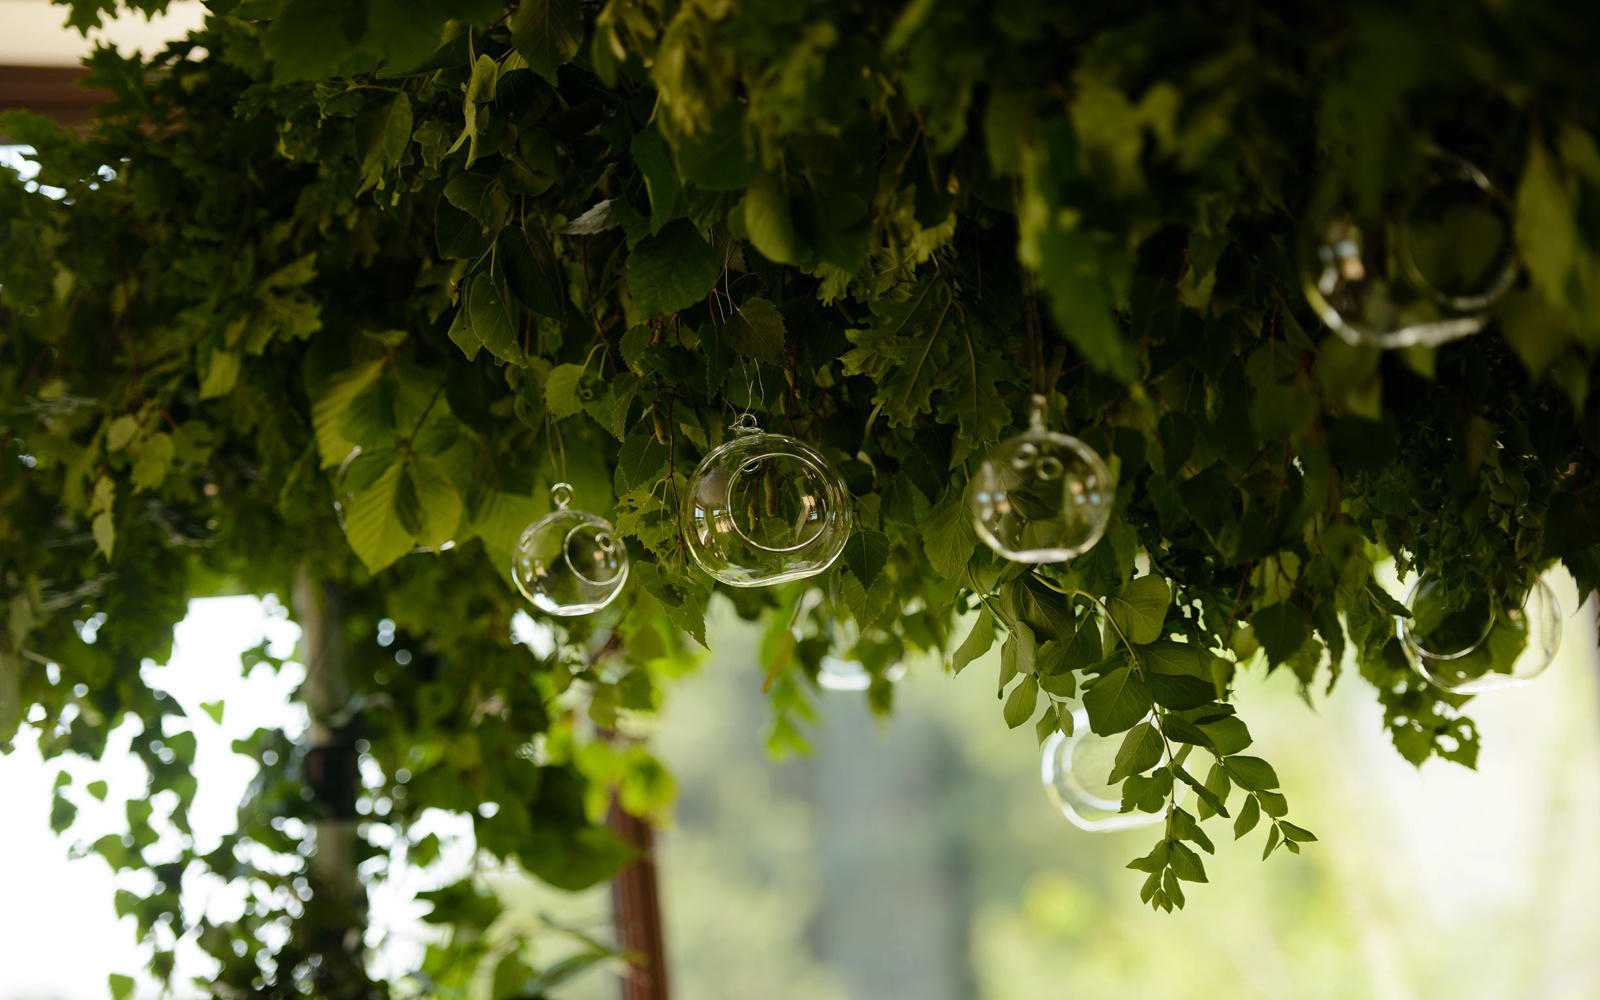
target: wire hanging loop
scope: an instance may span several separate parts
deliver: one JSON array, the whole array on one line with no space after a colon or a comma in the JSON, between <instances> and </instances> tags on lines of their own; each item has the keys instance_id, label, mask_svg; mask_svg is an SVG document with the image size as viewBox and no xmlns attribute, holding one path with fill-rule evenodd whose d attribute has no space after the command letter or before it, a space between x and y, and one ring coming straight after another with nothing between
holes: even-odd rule
<instances>
[{"instance_id":1,"label":"wire hanging loop","mask_svg":"<svg viewBox=\"0 0 1600 1000\"><path fill-rule=\"evenodd\" d=\"M746 435L760 432L757 417L749 411L743 413L730 425L729 429L739 435Z\"/></svg>"},{"instance_id":2,"label":"wire hanging loop","mask_svg":"<svg viewBox=\"0 0 1600 1000\"><path fill-rule=\"evenodd\" d=\"M1030 396L1029 405L1029 430L1034 431L1043 431L1045 427L1045 418L1048 402L1044 395L1036 393Z\"/></svg>"},{"instance_id":3,"label":"wire hanging loop","mask_svg":"<svg viewBox=\"0 0 1600 1000\"><path fill-rule=\"evenodd\" d=\"M573 496L573 488L568 482L559 482L550 487L550 496L557 509L563 510L567 508Z\"/></svg>"}]
</instances>

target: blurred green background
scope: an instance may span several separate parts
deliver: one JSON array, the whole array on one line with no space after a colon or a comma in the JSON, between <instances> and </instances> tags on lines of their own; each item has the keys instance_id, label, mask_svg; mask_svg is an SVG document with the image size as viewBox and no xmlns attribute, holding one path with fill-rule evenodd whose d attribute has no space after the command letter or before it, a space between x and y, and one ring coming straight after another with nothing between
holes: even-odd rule
<instances>
[{"instance_id":1,"label":"blurred green background","mask_svg":"<svg viewBox=\"0 0 1600 1000\"><path fill-rule=\"evenodd\" d=\"M1526 687L1480 697L1472 707L1484 738L1478 772L1436 761L1414 769L1391 749L1370 691L1354 677L1308 707L1289 675L1246 678L1238 701L1262 755L1275 764L1297 821L1322 837L1297 858L1281 851L1261 862L1262 829L1237 844L1224 821L1210 824L1219 855L1206 861L1212 884L1192 887L1186 911L1156 914L1138 902L1139 874L1122 868L1155 842L1156 830L1083 833L1057 813L1041 786L1032 726L1012 732L1002 725L989 658L951 679L937 661L908 664L891 721L874 720L862 694L818 693L813 756L774 762L763 747L768 719L755 629L721 612L704 667L671 688L653 746L681 784L673 824L658 835L673 995L691 1000L837 1000L1082 997L1500 1000L1591 1000L1600 996L1600 697L1592 605L1568 616L1561 655L1546 675ZM603 891L564 897L504 878L496 882L520 921L542 910L594 931L609 927L609 898ZM612 974L594 973L558 994L578 1000L615 997Z\"/></svg>"}]
</instances>

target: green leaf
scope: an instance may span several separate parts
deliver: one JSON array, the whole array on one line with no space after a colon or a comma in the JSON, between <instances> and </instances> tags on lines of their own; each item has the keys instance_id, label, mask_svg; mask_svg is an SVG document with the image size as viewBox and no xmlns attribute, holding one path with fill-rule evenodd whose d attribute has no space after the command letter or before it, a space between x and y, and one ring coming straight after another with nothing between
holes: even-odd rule
<instances>
[{"instance_id":1,"label":"green leaf","mask_svg":"<svg viewBox=\"0 0 1600 1000\"><path fill-rule=\"evenodd\" d=\"M1170 815L1172 832L1176 837L1193 842L1203 850L1211 854L1215 854L1215 845L1201 827L1196 819L1183 809L1174 807Z\"/></svg>"},{"instance_id":2,"label":"green leaf","mask_svg":"<svg viewBox=\"0 0 1600 1000\"><path fill-rule=\"evenodd\" d=\"M958 673L968 665L988 651L993 646L997 624L993 616L986 607L981 607L972 628L965 639L953 654L951 664L953 673Z\"/></svg>"},{"instance_id":3,"label":"green leaf","mask_svg":"<svg viewBox=\"0 0 1600 1000\"><path fill-rule=\"evenodd\" d=\"M711 247L689 220L679 219L665 226L659 234L641 240L626 259L627 286L640 313L647 318L672 314L704 300L721 273L721 266Z\"/></svg>"},{"instance_id":4,"label":"green leaf","mask_svg":"<svg viewBox=\"0 0 1600 1000\"><path fill-rule=\"evenodd\" d=\"M383 361L374 360L358 364L329 376L308 366L307 389L312 405L312 421L323 469L335 468L349 456L354 444L340 433L357 399L363 396L382 375L385 369Z\"/></svg>"},{"instance_id":5,"label":"green leaf","mask_svg":"<svg viewBox=\"0 0 1600 1000\"><path fill-rule=\"evenodd\" d=\"M435 209L435 236L437 248L442 257L456 259L475 259L487 251L493 239L493 234L473 216L457 207L444 198L440 198Z\"/></svg>"},{"instance_id":6,"label":"green leaf","mask_svg":"<svg viewBox=\"0 0 1600 1000\"><path fill-rule=\"evenodd\" d=\"M413 462L407 473L411 479L422 510L421 527L415 534L415 540L421 545L436 549L455 539L455 534L460 524L464 505L456 488L437 464L426 459Z\"/></svg>"},{"instance_id":7,"label":"green leaf","mask_svg":"<svg viewBox=\"0 0 1600 1000\"><path fill-rule=\"evenodd\" d=\"M847 540L842 556L844 566L865 586L870 587L878 578L887 560L890 543L887 535L879 531L857 528Z\"/></svg>"},{"instance_id":8,"label":"green leaf","mask_svg":"<svg viewBox=\"0 0 1600 1000\"><path fill-rule=\"evenodd\" d=\"M1265 651L1270 662L1274 664L1287 661L1304 642L1307 635L1307 625L1305 613L1291 602L1283 602L1263 608L1252 616L1251 623L1255 636Z\"/></svg>"},{"instance_id":9,"label":"green leaf","mask_svg":"<svg viewBox=\"0 0 1600 1000\"><path fill-rule=\"evenodd\" d=\"M1278 824L1274 824L1267 829L1269 830L1262 856L1263 860L1267 858L1279 844L1280 832Z\"/></svg>"},{"instance_id":10,"label":"green leaf","mask_svg":"<svg viewBox=\"0 0 1600 1000\"><path fill-rule=\"evenodd\" d=\"M409 97L404 91L397 93L389 102L370 105L362 114L358 124L358 132L363 134L362 190L380 183L385 173L399 166L411 141L413 126L413 112Z\"/></svg>"},{"instance_id":11,"label":"green leaf","mask_svg":"<svg viewBox=\"0 0 1600 1000\"><path fill-rule=\"evenodd\" d=\"M1037 682L1032 676L1026 676L1012 690L1004 705L1003 714L1008 727L1014 729L1026 723L1033 715L1039 690Z\"/></svg>"},{"instance_id":12,"label":"green leaf","mask_svg":"<svg viewBox=\"0 0 1600 1000\"><path fill-rule=\"evenodd\" d=\"M1158 576L1146 575L1132 580L1123 586L1118 594L1106 599L1106 606L1112 618L1129 642L1137 644L1153 643L1160 638L1163 624L1171 601L1171 593L1166 581Z\"/></svg>"},{"instance_id":13,"label":"green leaf","mask_svg":"<svg viewBox=\"0 0 1600 1000\"><path fill-rule=\"evenodd\" d=\"M1143 773L1159 763L1164 750L1164 744L1160 734L1150 723L1140 723L1126 734L1115 757L1114 766L1108 778L1109 783L1115 784L1130 776Z\"/></svg>"},{"instance_id":14,"label":"green leaf","mask_svg":"<svg viewBox=\"0 0 1600 1000\"><path fill-rule=\"evenodd\" d=\"M567 300L564 289L564 276L541 237L537 246L520 227L510 226L500 231L496 246L497 261L504 271L510 291L523 305L540 314L558 320L564 319Z\"/></svg>"},{"instance_id":15,"label":"green leaf","mask_svg":"<svg viewBox=\"0 0 1600 1000\"><path fill-rule=\"evenodd\" d=\"M136 491L159 488L167 476L174 454L173 438L165 432L155 432L144 437L139 447L138 458L131 475Z\"/></svg>"},{"instance_id":16,"label":"green leaf","mask_svg":"<svg viewBox=\"0 0 1600 1000\"><path fill-rule=\"evenodd\" d=\"M1578 255L1579 237L1573 197L1563 179L1555 159L1536 134L1531 141L1516 198L1515 232L1518 249L1533 284L1549 302L1558 303L1566 301L1569 293L1569 278Z\"/></svg>"},{"instance_id":17,"label":"green leaf","mask_svg":"<svg viewBox=\"0 0 1600 1000\"><path fill-rule=\"evenodd\" d=\"M1153 708L1153 699L1147 687L1130 666L1122 666L1096 679L1084 692L1083 703L1089 717L1091 731L1098 735L1108 736L1128 730L1145 718Z\"/></svg>"},{"instance_id":18,"label":"green leaf","mask_svg":"<svg viewBox=\"0 0 1600 1000\"><path fill-rule=\"evenodd\" d=\"M1134 358L1116 323L1112 279L1117 263L1114 249L1099 247L1088 231L1078 225L1077 212L1067 206L1056 186L1055 171L1074 171L1074 165L1054 161L1074 155L1072 139L1063 136L1060 142L1047 141L1024 148L1022 201L1018 211L1020 234L1018 254L1023 264L1038 275L1059 329L1094 366L1129 381L1135 375ZM1070 133L1070 126L1065 121L1053 127L1057 133Z\"/></svg>"},{"instance_id":19,"label":"green leaf","mask_svg":"<svg viewBox=\"0 0 1600 1000\"><path fill-rule=\"evenodd\" d=\"M1008 637L1002 645L1000 674L998 688L1002 691L1018 673L1031 675L1035 674L1035 647L1033 634L1027 626L1017 622L1010 630Z\"/></svg>"},{"instance_id":20,"label":"green leaf","mask_svg":"<svg viewBox=\"0 0 1600 1000\"><path fill-rule=\"evenodd\" d=\"M947 579L962 578L978 542L960 489L949 488L944 498L929 512L922 534L924 551L934 571Z\"/></svg>"},{"instance_id":21,"label":"green leaf","mask_svg":"<svg viewBox=\"0 0 1600 1000\"><path fill-rule=\"evenodd\" d=\"M521 366L526 364L526 358L518 341L516 314L502 284L489 274L481 272L473 279L468 291L467 305L472 332L491 353L502 360Z\"/></svg>"},{"instance_id":22,"label":"green leaf","mask_svg":"<svg viewBox=\"0 0 1600 1000\"><path fill-rule=\"evenodd\" d=\"M1140 646L1136 651L1144 665L1155 673L1174 676L1185 675L1205 679L1209 684L1210 676L1203 659L1203 651L1196 646L1163 640Z\"/></svg>"},{"instance_id":23,"label":"green leaf","mask_svg":"<svg viewBox=\"0 0 1600 1000\"><path fill-rule=\"evenodd\" d=\"M1210 740L1215 751L1220 755L1228 755L1235 754L1249 746L1252 741L1245 723L1236 716L1228 716L1215 721L1200 724L1199 728L1205 733Z\"/></svg>"},{"instance_id":24,"label":"green leaf","mask_svg":"<svg viewBox=\"0 0 1600 1000\"><path fill-rule=\"evenodd\" d=\"M1297 842L1315 842L1318 838L1310 831L1284 820L1280 820L1278 824L1285 839Z\"/></svg>"},{"instance_id":25,"label":"green leaf","mask_svg":"<svg viewBox=\"0 0 1600 1000\"><path fill-rule=\"evenodd\" d=\"M1287 814L1288 807L1286 797L1280 793L1273 791L1262 790L1253 793L1263 812L1268 815L1279 818Z\"/></svg>"},{"instance_id":26,"label":"green leaf","mask_svg":"<svg viewBox=\"0 0 1600 1000\"><path fill-rule=\"evenodd\" d=\"M134 994L136 983L133 977L121 974L113 973L108 976L109 990L113 1000L131 1000Z\"/></svg>"},{"instance_id":27,"label":"green leaf","mask_svg":"<svg viewBox=\"0 0 1600 1000\"><path fill-rule=\"evenodd\" d=\"M581 384L584 373L584 367L574 364L563 364L552 369L545 383L544 399L549 412L558 419L563 419L577 414L582 411L583 403Z\"/></svg>"},{"instance_id":28,"label":"green leaf","mask_svg":"<svg viewBox=\"0 0 1600 1000\"><path fill-rule=\"evenodd\" d=\"M1037 741L1042 744L1052 734L1058 731L1060 726L1060 715L1057 708L1054 704L1049 704L1035 724Z\"/></svg>"},{"instance_id":29,"label":"green leaf","mask_svg":"<svg viewBox=\"0 0 1600 1000\"><path fill-rule=\"evenodd\" d=\"M106 441L106 447L108 451L119 451L127 446L138 432L140 424L137 418L125 414L114 419L107 430Z\"/></svg>"},{"instance_id":30,"label":"green leaf","mask_svg":"<svg viewBox=\"0 0 1600 1000\"><path fill-rule=\"evenodd\" d=\"M116 535L115 527L111 511L107 510L101 512L93 518L91 525L92 536L95 542L97 551L109 561L113 554Z\"/></svg>"},{"instance_id":31,"label":"green leaf","mask_svg":"<svg viewBox=\"0 0 1600 1000\"><path fill-rule=\"evenodd\" d=\"M508 21L513 43L533 71L553 85L557 83L556 72L559 67L571 61L580 50L584 34L582 9L579 0L520 0Z\"/></svg>"},{"instance_id":32,"label":"green leaf","mask_svg":"<svg viewBox=\"0 0 1600 1000\"><path fill-rule=\"evenodd\" d=\"M674 215L680 188L678 174L659 131L653 127L645 127L634 133L630 146L630 152L644 179L651 206L650 228L652 233L658 232Z\"/></svg>"},{"instance_id":33,"label":"green leaf","mask_svg":"<svg viewBox=\"0 0 1600 1000\"><path fill-rule=\"evenodd\" d=\"M469 305L464 302L457 310L447 333L448 337L464 354L468 361L474 360L483 345L472 326Z\"/></svg>"},{"instance_id":34,"label":"green leaf","mask_svg":"<svg viewBox=\"0 0 1600 1000\"><path fill-rule=\"evenodd\" d=\"M23 662L20 656L8 652L4 646L0 644L0 752L9 752L12 747L12 741L24 716L20 693L20 685Z\"/></svg>"},{"instance_id":35,"label":"green leaf","mask_svg":"<svg viewBox=\"0 0 1600 1000\"><path fill-rule=\"evenodd\" d=\"M1279 782L1274 770L1268 762L1258 757L1236 755L1223 758L1222 762L1229 775L1242 787L1257 791L1278 788Z\"/></svg>"},{"instance_id":36,"label":"green leaf","mask_svg":"<svg viewBox=\"0 0 1600 1000\"><path fill-rule=\"evenodd\" d=\"M724 326L722 333L725 342L741 355L779 366L784 365L787 359L785 347L785 324L782 315L772 303L762 298L752 298L737 307Z\"/></svg>"},{"instance_id":37,"label":"green leaf","mask_svg":"<svg viewBox=\"0 0 1600 1000\"><path fill-rule=\"evenodd\" d=\"M809 253L796 235L788 198L782 180L770 174L762 174L753 181L747 189L743 203L743 214L746 231L754 247L773 262L792 265L799 264Z\"/></svg>"},{"instance_id":38,"label":"green leaf","mask_svg":"<svg viewBox=\"0 0 1600 1000\"><path fill-rule=\"evenodd\" d=\"M208 353L204 374L200 383L199 395L202 400L222 397L232 392L237 383L241 373L241 358L236 351L213 349Z\"/></svg>"},{"instance_id":39,"label":"green leaf","mask_svg":"<svg viewBox=\"0 0 1600 1000\"><path fill-rule=\"evenodd\" d=\"M344 510L344 530L352 549L370 571L376 573L412 550L414 529L422 525L414 485L408 479L401 463L392 461L372 484L352 497Z\"/></svg>"},{"instance_id":40,"label":"green leaf","mask_svg":"<svg viewBox=\"0 0 1600 1000\"><path fill-rule=\"evenodd\" d=\"M1260 810L1254 797L1247 797L1244 804L1240 806L1238 815L1235 819L1233 827L1236 839L1241 839L1252 829L1256 826L1260 818Z\"/></svg>"},{"instance_id":41,"label":"green leaf","mask_svg":"<svg viewBox=\"0 0 1600 1000\"><path fill-rule=\"evenodd\" d=\"M504 223L505 215L509 207L509 198L500 183L492 176L469 173L458 173L444 187L443 194L450 204L470 216L486 231L498 232Z\"/></svg>"},{"instance_id":42,"label":"green leaf","mask_svg":"<svg viewBox=\"0 0 1600 1000\"><path fill-rule=\"evenodd\" d=\"M1204 819L1216 812L1214 803L1225 803L1231 792L1231 781L1220 764L1213 764L1207 776L1205 787L1214 798L1214 802L1202 799L1198 807L1200 818Z\"/></svg>"},{"instance_id":43,"label":"green leaf","mask_svg":"<svg viewBox=\"0 0 1600 1000\"><path fill-rule=\"evenodd\" d=\"M517 989L505 992L495 991L494 996L524 996L541 997L556 987L573 979L592 968L615 957L613 953L602 949L592 949L569 956L546 967L530 982L519 984Z\"/></svg>"},{"instance_id":44,"label":"green leaf","mask_svg":"<svg viewBox=\"0 0 1600 1000\"><path fill-rule=\"evenodd\" d=\"M321 78L335 75L354 47L339 21L330 24L327 5L319 0L290 0L271 21L263 38L263 48L272 62L275 78L280 82Z\"/></svg>"},{"instance_id":45,"label":"green leaf","mask_svg":"<svg viewBox=\"0 0 1600 1000\"><path fill-rule=\"evenodd\" d=\"M1195 851L1180 841L1172 841L1171 845L1170 868L1179 878L1189 882L1204 883L1208 881L1201 858Z\"/></svg>"}]
</instances>

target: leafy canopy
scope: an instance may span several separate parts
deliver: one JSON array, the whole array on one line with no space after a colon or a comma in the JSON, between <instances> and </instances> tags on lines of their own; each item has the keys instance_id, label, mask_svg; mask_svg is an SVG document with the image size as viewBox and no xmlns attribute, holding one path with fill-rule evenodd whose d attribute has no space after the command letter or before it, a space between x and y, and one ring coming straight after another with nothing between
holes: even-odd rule
<instances>
[{"instance_id":1,"label":"leafy canopy","mask_svg":"<svg viewBox=\"0 0 1600 1000\"><path fill-rule=\"evenodd\" d=\"M1216 814L1295 853L1308 840L1229 698L1239 671L1289 671L1308 692L1354 666L1375 690L1400 753L1473 763L1479 739L1460 702L1420 681L1394 638L1399 605L1372 580L1380 559L1437 572L1461 596L1564 562L1587 594L1600 579L1593 361L1600 330L1600 150L1594 141L1593 27L1552 5L1124 5L1101 12L1024 0L889 4L801 2L223 0L199 33L145 60L97 51L89 80L114 95L85 137L18 113L2 119L63 199L0 173L0 606L0 740L35 718L45 754L98 756L112 727L132 714L156 801L129 803L129 834L91 845L115 867L154 871L154 891L124 900L168 975L177 938L197 940L239 990L311 981L317 937L273 932L323 911L291 893L301 862L285 819L317 815L296 790L304 750L265 730L235 747L262 766L235 833L213 848L147 855L159 822L186 831L193 749L172 699L142 681L139 663L164 658L189 598L225 592L288 593L297 569L339 588L356 732L381 777L361 793L424 861L436 844L406 832L424 807L473 813L479 847L563 888L604 879L627 854L596 822L611 787L634 812L663 808L672 783L640 743L600 739L650 709L701 641L712 585L686 559L675 511L689 472L741 411L816 445L845 474L857 532L812 610L804 584L725 594L741 614L772 623L762 652L775 750L803 748L810 679L848 633L880 710L893 700L886 670L916 650L944 649L959 671L998 645L1000 715L1011 728L1069 729L1080 698L1094 733L1123 739L1115 765L1126 808L1165 813L1140 892L1156 908L1180 907L1214 845L1202 824ZM1425 144L1465 154L1510 191L1524 275L1482 334L1450 346L1383 355L1326 336L1300 296L1294 254L1303 207L1328 183L1365 193L1416 175ZM1113 526L1097 547L1069 564L1031 569L1001 562L975 539L964 498L975 463L1017 428L1032 392L1048 395L1051 419L1105 455L1118 480ZM510 549L558 479L574 484L578 506L613 517L635 563L632 590L596 619L560 624L550 656L511 643ZM429 953L427 980L459 985L495 953L482 936L496 909L464 883L433 898L457 945ZM177 905L184 872L210 871L251 887L244 919L218 925ZM503 995L545 988L514 953L494 978ZM73 0L73 24L94 24L110 0ZM58 788L57 829L70 830L77 788ZM790 630L798 610L856 626Z\"/></svg>"}]
</instances>

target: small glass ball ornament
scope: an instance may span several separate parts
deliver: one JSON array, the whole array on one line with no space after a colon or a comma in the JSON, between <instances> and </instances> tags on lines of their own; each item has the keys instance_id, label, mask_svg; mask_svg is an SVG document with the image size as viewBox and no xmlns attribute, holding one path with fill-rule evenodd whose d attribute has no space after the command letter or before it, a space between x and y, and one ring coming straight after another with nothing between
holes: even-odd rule
<instances>
[{"instance_id":1,"label":"small glass ball ornament","mask_svg":"<svg viewBox=\"0 0 1600 1000\"><path fill-rule=\"evenodd\" d=\"M1489 309L1510 290L1518 275L1511 205L1480 169L1462 159L1432 156L1416 190L1394 193L1369 210L1358 209L1337 190L1327 191L1309 213L1300 248L1301 283L1308 302L1330 329L1351 344L1393 348L1435 346L1479 332L1487 322Z\"/></svg>"},{"instance_id":2,"label":"small glass ball ornament","mask_svg":"<svg viewBox=\"0 0 1600 1000\"><path fill-rule=\"evenodd\" d=\"M549 614L566 617L586 615L606 607L621 592L629 574L629 556L611 523L590 513L568 509L573 490L568 483L556 483L550 490L556 509L526 527L513 552L512 578L520 592L539 609Z\"/></svg>"},{"instance_id":3,"label":"small glass ball ornament","mask_svg":"<svg viewBox=\"0 0 1600 1000\"><path fill-rule=\"evenodd\" d=\"M1424 572L1411 587L1404 602L1412 617L1399 619L1397 627L1410 662L1420 675L1436 686L1455 694L1476 694L1524 684L1548 669L1559 647L1562 633L1561 609L1552 588L1540 578L1522 590L1499 589L1462 596L1451 593L1438 576Z\"/></svg>"},{"instance_id":4,"label":"small glass ball ornament","mask_svg":"<svg viewBox=\"0 0 1600 1000\"><path fill-rule=\"evenodd\" d=\"M1077 438L1044 428L1045 397L1036 394L1031 401L1029 430L999 444L977 470L970 501L975 533L992 549L1009 560L1026 563L1062 562L1088 550L1099 541L1108 526L1116 493L1111 475L1101 456Z\"/></svg>"},{"instance_id":5,"label":"small glass ball ornament","mask_svg":"<svg viewBox=\"0 0 1600 1000\"><path fill-rule=\"evenodd\" d=\"M1113 769L1124 734L1106 737L1091 732L1087 712L1080 708L1073 712L1074 734L1068 737L1057 731L1048 737L1042 746L1041 779L1052 801L1072 824L1084 830L1096 832L1140 828L1164 821L1163 813L1121 812L1121 788L1107 781Z\"/></svg>"},{"instance_id":6,"label":"small glass ball ornament","mask_svg":"<svg viewBox=\"0 0 1600 1000\"><path fill-rule=\"evenodd\" d=\"M682 502L681 520L691 556L703 570L721 582L738 587L766 586L813 576L827 570L842 552L852 529L848 490L839 472L814 449L793 437L760 431L752 414L745 414L731 427L736 436L708 453L690 477Z\"/></svg>"}]
</instances>

